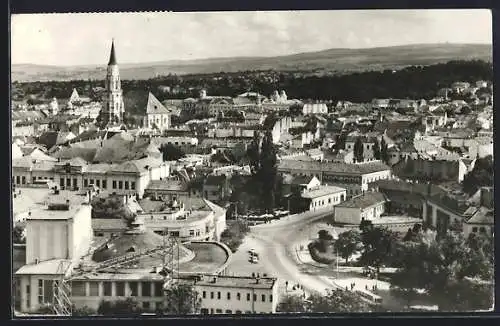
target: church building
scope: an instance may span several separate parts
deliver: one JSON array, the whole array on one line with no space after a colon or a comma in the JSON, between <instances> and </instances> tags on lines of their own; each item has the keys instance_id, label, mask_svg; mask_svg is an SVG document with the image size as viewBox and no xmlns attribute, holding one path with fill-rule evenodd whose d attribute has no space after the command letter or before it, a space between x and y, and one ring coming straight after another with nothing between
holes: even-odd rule
<instances>
[{"instance_id":1,"label":"church building","mask_svg":"<svg viewBox=\"0 0 500 326\"><path fill-rule=\"evenodd\" d=\"M120 78L119 69L117 64L114 45L114 40L112 43L110 57L108 64L105 86L105 93L104 104L102 110L102 118L105 122L106 126L110 127L113 126L118 126L123 123L124 111L124 104Z\"/></svg>"}]
</instances>

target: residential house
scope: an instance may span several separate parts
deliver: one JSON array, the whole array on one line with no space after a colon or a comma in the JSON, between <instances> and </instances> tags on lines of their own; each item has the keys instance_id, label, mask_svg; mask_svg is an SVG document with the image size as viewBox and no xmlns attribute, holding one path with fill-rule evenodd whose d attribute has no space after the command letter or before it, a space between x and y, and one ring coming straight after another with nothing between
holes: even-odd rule
<instances>
[{"instance_id":1,"label":"residential house","mask_svg":"<svg viewBox=\"0 0 500 326\"><path fill-rule=\"evenodd\" d=\"M304 115L313 114L327 114L328 112L328 108L326 104L324 103L305 103L303 106L302 110L302 114Z\"/></svg>"},{"instance_id":2,"label":"residential house","mask_svg":"<svg viewBox=\"0 0 500 326\"><path fill-rule=\"evenodd\" d=\"M393 167L393 173L403 180L416 181L424 181L445 182L453 181L456 182L461 182L466 174L467 167L461 159L455 160L444 160L424 159L420 158L416 159L409 158L396 163Z\"/></svg>"},{"instance_id":3,"label":"residential house","mask_svg":"<svg viewBox=\"0 0 500 326\"><path fill-rule=\"evenodd\" d=\"M363 219L371 221L379 219L382 214L386 211L385 207L387 200L384 194L377 192L370 191L354 197L335 206L334 208L333 221L340 224L359 225Z\"/></svg>"}]
</instances>

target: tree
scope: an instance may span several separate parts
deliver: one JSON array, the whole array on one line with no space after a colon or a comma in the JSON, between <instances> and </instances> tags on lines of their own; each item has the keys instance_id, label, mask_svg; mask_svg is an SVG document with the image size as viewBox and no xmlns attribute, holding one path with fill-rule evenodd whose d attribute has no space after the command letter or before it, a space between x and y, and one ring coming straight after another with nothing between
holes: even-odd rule
<instances>
[{"instance_id":1,"label":"tree","mask_svg":"<svg viewBox=\"0 0 500 326\"><path fill-rule=\"evenodd\" d=\"M374 227L370 221L362 220L360 225L361 233L361 240L363 244L363 251L360 260L362 262L367 266L372 266L377 268L377 272L384 262L390 261L394 250L398 234L386 228Z\"/></svg>"},{"instance_id":2,"label":"tree","mask_svg":"<svg viewBox=\"0 0 500 326\"><path fill-rule=\"evenodd\" d=\"M272 135L270 131L266 131L264 135L256 132L247 152L249 158L252 175L253 177L254 187L258 192L261 201L261 205L268 214L274 209L276 203L275 200L278 179L277 174L277 150L272 140Z\"/></svg>"},{"instance_id":3,"label":"tree","mask_svg":"<svg viewBox=\"0 0 500 326\"><path fill-rule=\"evenodd\" d=\"M165 314L183 315L192 314L196 314L200 312L201 304L201 299L198 292L194 288L193 284L183 283L176 283L165 289L165 304L164 308L162 312Z\"/></svg>"},{"instance_id":4,"label":"tree","mask_svg":"<svg viewBox=\"0 0 500 326\"><path fill-rule=\"evenodd\" d=\"M307 309L306 304L303 297L299 295L285 295L281 300L278 305L276 309L277 312L294 313L303 313L307 312Z\"/></svg>"},{"instance_id":5,"label":"tree","mask_svg":"<svg viewBox=\"0 0 500 326\"><path fill-rule=\"evenodd\" d=\"M381 158L381 150L380 145L378 139L375 139L375 141L373 147L374 158L377 160L380 160Z\"/></svg>"},{"instance_id":6,"label":"tree","mask_svg":"<svg viewBox=\"0 0 500 326\"><path fill-rule=\"evenodd\" d=\"M92 209L92 218L122 219L124 219L128 222L135 220L135 215L128 207L123 201L120 196L110 196L106 198L98 197L94 197L91 203Z\"/></svg>"},{"instance_id":7,"label":"tree","mask_svg":"<svg viewBox=\"0 0 500 326\"><path fill-rule=\"evenodd\" d=\"M438 304L440 310L457 311L490 308L491 297L488 287L492 288L493 265L487 258L480 254L471 247L473 241L467 242L465 238L460 234L448 232L443 238L438 240L426 239L422 237L414 241L408 241L401 244L398 251L397 258L398 271L394 274L392 282L394 291L406 293L409 303L417 288L427 292Z\"/></svg>"},{"instance_id":8,"label":"tree","mask_svg":"<svg viewBox=\"0 0 500 326\"><path fill-rule=\"evenodd\" d=\"M130 297L123 300L118 300L113 302L104 300L99 305L97 312L99 315L110 316L126 316L137 315L141 313L142 311L138 303L134 298L130 298Z\"/></svg>"},{"instance_id":9,"label":"tree","mask_svg":"<svg viewBox=\"0 0 500 326\"><path fill-rule=\"evenodd\" d=\"M384 137L382 137L380 145L380 157L383 162L388 163L389 159L388 154L388 149L387 144Z\"/></svg>"},{"instance_id":10,"label":"tree","mask_svg":"<svg viewBox=\"0 0 500 326\"><path fill-rule=\"evenodd\" d=\"M14 226L13 231L13 243L16 244L22 244L26 243L25 234L24 236L25 227L22 226L18 224Z\"/></svg>"},{"instance_id":11,"label":"tree","mask_svg":"<svg viewBox=\"0 0 500 326\"><path fill-rule=\"evenodd\" d=\"M492 156L485 156L487 157L477 159L472 171L465 175L462 184L463 191L470 195L474 194L480 187L485 186L493 186L494 182L494 165Z\"/></svg>"},{"instance_id":12,"label":"tree","mask_svg":"<svg viewBox=\"0 0 500 326\"><path fill-rule=\"evenodd\" d=\"M221 241L229 247L233 251L231 252L236 252L243 240L243 239L250 229L249 228L245 221L238 220L230 224L221 234Z\"/></svg>"},{"instance_id":13,"label":"tree","mask_svg":"<svg viewBox=\"0 0 500 326\"><path fill-rule=\"evenodd\" d=\"M185 154L180 147L173 144L162 144L159 149L163 156L163 161L176 161L180 159L181 158L185 157Z\"/></svg>"},{"instance_id":14,"label":"tree","mask_svg":"<svg viewBox=\"0 0 500 326\"><path fill-rule=\"evenodd\" d=\"M77 308L73 303L72 312L72 316L88 316L95 315L96 313L96 311L87 306L79 307Z\"/></svg>"},{"instance_id":15,"label":"tree","mask_svg":"<svg viewBox=\"0 0 500 326\"><path fill-rule=\"evenodd\" d=\"M363 147L363 143L361 137L358 137L355 142L354 145L354 157L357 163L358 162L363 162L364 158L363 151L364 151Z\"/></svg>"},{"instance_id":16,"label":"tree","mask_svg":"<svg viewBox=\"0 0 500 326\"><path fill-rule=\"evenodd\" d=\"M329 244L330 244L333 239L333 237L328 231L324 230L320 230L318 233L319 244L318 249L319 250L322 252L326 252L327 249Z\"/></svg>"},{"instance_id":17,"label":"tree","mask_svg":"<svg viewBox=\"0 0 500 326\"><path fill-rule=\"evenodd\" d=\"M347 263L350 256L354 254L358 249L359 251L361 244L362 246L361 240L361 236L359 232L355 230L350 230L340 234L334 245L335 248L341 257L345 259Z\"/></svg>"}]
</instances>

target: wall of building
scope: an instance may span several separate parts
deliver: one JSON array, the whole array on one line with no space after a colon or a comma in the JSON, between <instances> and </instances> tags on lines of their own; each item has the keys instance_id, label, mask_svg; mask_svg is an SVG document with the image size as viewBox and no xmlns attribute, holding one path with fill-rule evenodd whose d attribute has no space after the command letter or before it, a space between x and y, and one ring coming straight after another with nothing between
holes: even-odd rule
<instances>
[{"instance_id":1,"label":"wall of building","mask_svg":"<svg viewBox=\"0 0 500 326\"><path fill-rule=\"evenodd\" d=\"M71 227L72 227L71 237L72 242L70 242L72 249L71 258L75 261L79 260L83 256L88 253L91 243L93 237L93 233L91 219L91 205L85 204L80 206L80 208L73 218Z\"/></svg>"},{"instance_id":2,"label":"wall of building","mask_svg":"<svg viewBox=\"0 0 500 326\"><path fill-rule=\"evenodd\" d=\"M70 255L69 232L69 225L68 220L28 220L26 227L26 264L34 264L37 258L39 261L43 261L58 258L66 258Z\"/></svg>"},{"instance_id":3,"label":"wall of building","mask_svg":"<svg viewBox=\"0 0 500 326\"><path fill-rule=\"evenodd\" d=\"M336 206L335 208L334 206L334 212L333 219L334 217L334 222L338 223L347 224L354 224L359 225L361 221L361 212L359 208L341 207Z\"/></svg>"},{"instance_id":4,"label":"wall of building","mask_svg":"<svg viewBox=\"0 0 500 326\"><path fill-rule=\"evenodd\" d=\"M342 191L344 192L338 192L330 194L328 194L310 199L310 203L309 208L310 211L314 211L318 209L324 209L329 207L333 207L338 204L345 200L347 196L346 191Z\"/></svg>"},{"instance_id":5,"label":"wall of building","mask_svg":"<svg viewBox=\"0 0 500 326\"><path fill-rule=\"evenodd\" d=\"M219 313L275 313L278 299L277 285L270 289L241 288L235 287L219 287L215 284L209 286L196 284L196 289L202 296L202 302L201 307L204 309L208 309L208 314L217 314L217 309L221 309ZM246 300L248 295L250 300ZM238 292L240 296L238 301ZM264 296L264 301L262 300L262 296ZM220 300L218 295L220 292ZM213 299L211 298L213 292Z\"/></svg>"}]
</instances>

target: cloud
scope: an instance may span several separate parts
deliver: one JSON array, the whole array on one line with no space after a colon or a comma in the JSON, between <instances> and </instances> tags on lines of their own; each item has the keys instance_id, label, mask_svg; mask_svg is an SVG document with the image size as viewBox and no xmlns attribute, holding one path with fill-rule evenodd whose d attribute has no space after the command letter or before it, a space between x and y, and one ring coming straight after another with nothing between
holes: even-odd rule
<instances>
[{"instance_id":1,"label":"cloud","mask_svg":"<svg viewBox=\"0 0 500 326\"><path fill-rule=\"evenodd\" d=\"M491 43L492 35L491 13L487 10L354 10L348 11L231 12L156 13L44 14L12 15L12 63L66 64L106 64L111 38L115 37L118 59L121 63L232 56L273 56L338 47L388 46L409 43L431 43L450 42L473 43Z\"/></svg>"}]
</instances>

